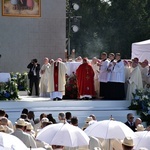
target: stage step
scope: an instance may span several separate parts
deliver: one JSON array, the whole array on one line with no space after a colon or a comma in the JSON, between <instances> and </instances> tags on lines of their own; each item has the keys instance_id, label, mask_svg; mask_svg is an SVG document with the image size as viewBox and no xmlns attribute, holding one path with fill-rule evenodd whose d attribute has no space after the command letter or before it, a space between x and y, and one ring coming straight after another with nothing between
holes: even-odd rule
<instances>
[{"instance_id":1,"label":"stage step","mask_svg":"<svg viewBox=\"0 0 150 150\"><path fill-rule=\"evenodd\" d=\"M128 110L128 106L130 105L129 101L123 100L118 101L98 100L81 101L79 100L72 100L52 101L48 98L28 97L24 98L19 101L1 101L0 104L0 109L4 109L7 113L9 115L9 119L14 123L16 120L20 115L23 108L27 108L30 112L30 110L34 111L35 115L35 118L39 118L39 117L41 113L45 113L47 114L51 113L56 120L57 122L58 120L57 116L59 112L65 112L70 111L72 114L72 116L77 116L79 120L79 125L81 128L84 124L86 119L90 114L94 114L96 116L97 120L102 120L109 119L111 115L117 120L124 122L126 121L126 116L129 112L134 114L135 117L138 117L136 113L136 111Z\"/></svg>"}]
</instances>

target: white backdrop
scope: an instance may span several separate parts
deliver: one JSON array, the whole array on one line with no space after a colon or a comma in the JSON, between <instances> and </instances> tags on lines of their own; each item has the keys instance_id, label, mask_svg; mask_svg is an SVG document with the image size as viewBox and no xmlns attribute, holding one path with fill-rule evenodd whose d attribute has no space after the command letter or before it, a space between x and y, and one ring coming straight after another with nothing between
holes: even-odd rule
<instances>
[{"instance_id":1,"label":"white backdrop","mask_svg":"<svg viewBox=\"0 0 150 150\"><path fill-rule=\"evenodd\" d=\"M145 40L147 41L135 42L137 43L132 43L132 59L136 57L139 58L140 63L141 62L145 60L146 58L150 63L150 40Z\"/></svg>"}]
</instances>

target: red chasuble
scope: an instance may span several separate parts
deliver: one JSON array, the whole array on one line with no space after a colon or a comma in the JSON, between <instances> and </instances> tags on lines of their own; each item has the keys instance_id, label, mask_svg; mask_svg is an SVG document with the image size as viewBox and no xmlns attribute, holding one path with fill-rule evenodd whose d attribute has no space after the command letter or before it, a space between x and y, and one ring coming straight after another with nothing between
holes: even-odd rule
<instances>
[{"instance_id":1,"label":"red chasuble","mask_svg":"<svg viewBox=\"0 0 150 150\"><path fill-rule=\"evenodd\" d=\"M59 62L55 62L54 65L54 91L58 91L58 71L59 67L57 66L59 66Z\"/></svg>"},{"instance_id":2,"label":"red chasuble","mask_svg":"<svg viewBox=\"0 0 150 150\"><path fill-rule=\"evenodd\" d=\"M95 95L94 84L94 73L93 69L91 65L87 63L84 63L80 65L76 71L77 79L77 84L79 92L79 96L84 95L89 95L93 96Z\"/></svg>"}]
</instances>

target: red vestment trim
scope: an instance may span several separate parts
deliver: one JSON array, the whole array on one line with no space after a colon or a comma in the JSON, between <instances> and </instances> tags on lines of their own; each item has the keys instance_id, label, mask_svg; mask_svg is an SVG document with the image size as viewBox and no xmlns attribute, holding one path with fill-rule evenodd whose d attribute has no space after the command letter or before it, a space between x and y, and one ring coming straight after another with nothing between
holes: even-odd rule
<instances>
[{"instance_id":1,"label":"red vestment trim","mask_svg":"<svg viewBox=\"0 0 150 150\"><path fill-rule=\"evenodd\" d=\"M55 61L54 66L54 91L58 91L58 74L59 66L58 68L59 63L58 62L56 63ZM56 65L57 63L57 67Z\"/></svg>"}]
</instances>

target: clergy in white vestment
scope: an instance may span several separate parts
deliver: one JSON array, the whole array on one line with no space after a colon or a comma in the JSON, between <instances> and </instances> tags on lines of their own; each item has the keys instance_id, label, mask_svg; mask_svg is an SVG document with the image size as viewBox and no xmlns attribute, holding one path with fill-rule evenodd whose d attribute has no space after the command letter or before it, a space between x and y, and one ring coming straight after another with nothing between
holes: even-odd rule
<instances>
[{"instance_id":1,"label":"clergy in white vestment","mask_svg":"<svg viewBox=\"0 0 150 150\"><path fill-rule=\"evenodd\" d=\"M47 92L48 88L48 77L50 65L49 60L46 56L44 59L44 63L42 67L41 66L40 75L41 77L39 85L40 91L40 96L43 97L48 97L51 95Z\"/></svg>"},{"instance_id":2,"label":"clergy in white vestment","mask_svg":"<svg viewBox=\"0 0 150 150\"><path fill-rule=\"evenodd\" d=\"M143 87L142 77L140 69L138 63L138 59L136 58L135 57L132 61L132 71L129 76L128 83L127 93L126 98L128 100L132 100L133 98L133 93L135 93L135 90L138 89L142 89Z\"/></svg>"},{"instance_id":3,"label":"clergy in white vestment","mask_svg":"<svg viewBox=\"0 0 150 150\"><path fill-rule=\"evenodd\" d=\"M107 53L103 52L101 55L101 61L99 65L100 65L99 71L100 69L99 75L99 79L98 80L100 83L100 97L104 99L105 99L106 95L107 87L107 77L108 73L107 70L109 62L109 60L107 58Z\"/></svg>"},{"instance_id":4,"label":"clergy in white vestment","mask_svg":"<svg viewBox=\"0 0 150 150\"><path fill-rule=\"evenodd\" d=\"M125 83L127 81L131 72L131 68L128 63L128 61L124 60L123 63L124 61L124 65L125 69L124 67L125 71Z\"/></svg>"},{"instance_id":5,"label":"clergy in white vestment","mask_svg":"<svg viewBox=\"0 0 150 150\"><path fill-rule=\"evenodd\" d=\"M50 92L50 96L52 100L62 100L64 93L65 95L65 90L66 78L67 68L65 64L66 63L63 63L61 58L58 58L55 62L51 64L49 76L48 85L48 92Z\"/></svg>"},{"instance_id":6,"label":"clergy in white vestment","mask_svg":"<svg viewBox=\"0 0 150 150\"><path fill-rule=\"evenodd\" d=\"M124 64L125 68L124 67L125 71L125 93L127 93L128 79L131 72L131 68L127 60L124 60Z\"/></svg>"},{"instance_id":7,"label":"clergy in white vestment","mask_svg":"<svg viewBox=\"0 0 150 150\"><path fill-rule=\"evenodd\" d=\"M150 65L149 63L148 69L146 74L147 78L147 83L144 88L149 90L150 92Z\"/></svg>"},{"instance_id":8,"label":"clergy in white vestment","mask_svg":"<svg viewBox=\"0 0 150 150\"><path fill-rule=\"evenodd\" d=\"M109 63L107 69L108 73L107 77L107 81L109 81L111 77L111 74L114 68L115 64L115 54L114 53L110 53L109 56L108 60L109 58Z\"/></svg>"},{"instance_id":9,"label":"clergy in white vestment","mask_svg":"<svg viewBox=\"0 0 150 150\"><path fill-rule=\"evenodd\" d=\"M109 63L107 69L108 74L107 75L107 90L106 99L111 99L111 95L110 95L112 88L111 82L110 81L111 75L115 65L115 54L114 53L110 53L109 56L108 60L109 58Z\"/></svg>"},{"instance_id":10,"label":"clergy in white vestment","mask_svg":"<svg viewBox=\"0 0 150 150\"><path fill-rule=\"evenodd\" d=\"M99 72L99 67L97 61L98 63L98 59L95 57L94 56L91 62L91 65L93 69L94 73L94 85L97 99L99 96L99 86L100 88L98 80Z\"/></svg>"},{"instance_id":11,"label":"clergy in white vestment","mask_svg":"<svg viewBox=\"0 0 150 150\"><path fill-rule=\"evenodd\" d=\"M125 70L124 63L121 59L121 55L120 53L116 53L116 57L114 58L117 59L113 62L114 64L113 71L112 69L111 75L109 81L111 84L111 90L109 94L111 99L117 100L121 100L125 99L125 89L124 85L125 81Z\"/></svg>"},{"instance_id":12,"label":"clergy in white vestment","mask_svg":"<svg viewBox=\"0 0 150 150\"><path fill-rule=\"evenodd\" d=\"M141 74L142 76L143 86L144 88L147 84L148 76L147 78L148 66L149 68L148 64L148 60L144 60L140 65Z\"/></svg>"}]
</instances>

